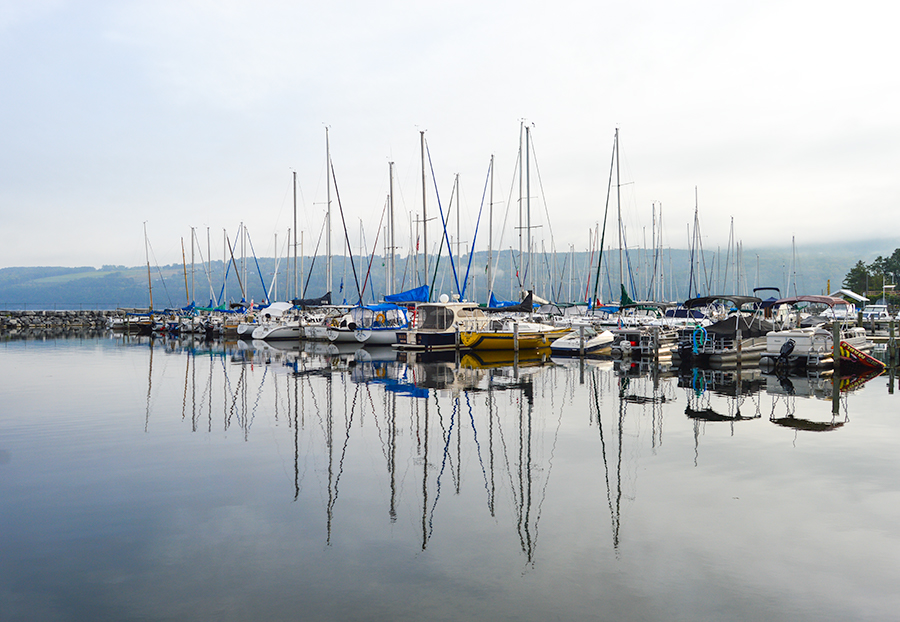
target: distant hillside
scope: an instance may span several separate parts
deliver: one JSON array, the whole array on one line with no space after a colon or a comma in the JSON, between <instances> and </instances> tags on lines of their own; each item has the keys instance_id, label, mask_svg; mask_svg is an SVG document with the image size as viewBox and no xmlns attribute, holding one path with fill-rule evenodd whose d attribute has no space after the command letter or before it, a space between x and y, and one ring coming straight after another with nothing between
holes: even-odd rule
<instances>
[{"instance_id":1,"label":"distant hillside","mask_svg":"<svg viewBox=\"0 0 900 622\"><path fill-rule=\"evenodd\" d=\"M74 309L147 308L150 303L147 267L109 266L98 269L90 267L14 267L0 269L0 309ZM900 240L803 246L795 252L782 248L743 249L740 293L748 293L756 286L778 287L783 295L798 293L818 294L839 288L844 277L857 261L871 262L878 255L887 256L900 244ZM225 269L222 260L207 267L174 265L150 268L154 308L179 307L188 303L186 288L195 292L192 298L199 304L242 299L262 301L264 289L272 289L276 263L272 258L251 259L231 265L225 289L222 285ZM662 266L664 281L663 295L667 300L682 300L699 293L735 293L735 261L728 261L725 250L705 249L692 293L687 291L690 278L690 253L682 249L665 250L659 259L649 251L629 250L625 267L627 290L636 299L653 298L657 283L650 281L654 263ZM534 254L535 289L542 296L563 302L583 299L585 292L592 294L597 257L582 252L552 254ZM496 298L512 299L518 296L520 278L527 286L532 280L513 253L508 250L494 257ZM356 286L350 262L336 256L334 270L334 301L356 301ZM472 259L466 297L484 303L487 291L486 276L487 253L479 250ZM604 300L618 299L618 251L605 252L600 291ZM318 257L310 274L311 257L304 258L302 283L307 283L305 295L312 298L325 293L325 259ZM465 277L469 257L465 256L455 278L446 254L440 258L434 292L451 294L456 291L455 282ZM364 300L380 299L385 292L384 257L374 257ZM415 261L405 257L396 257L398 287L409 288L420 284L413 276ZM274 288L278 299L286 299L290 283L282 259ZM353 257L360 289L366 278L368 258ZM429 258L430 268L436 263L433 257Z\"/></svg>"}]
</instances>

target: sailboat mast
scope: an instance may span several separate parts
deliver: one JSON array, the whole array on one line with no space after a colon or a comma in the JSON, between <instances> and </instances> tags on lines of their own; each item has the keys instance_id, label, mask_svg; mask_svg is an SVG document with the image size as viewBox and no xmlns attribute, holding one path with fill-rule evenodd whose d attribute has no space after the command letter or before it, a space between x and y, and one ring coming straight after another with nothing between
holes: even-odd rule
<instances>
[{"instance_id":1,"label":"sailboat mast","mask_svg":"<svg viewBox=\"0 0 900 622\"><path fill-rule=\"evenodd\" d=\"M652 230L653 258L654 259L653 266L653 271L650 277L652 285L652 293L648 292L648 294L652 296L652 300L659 301L658 292L658 283L656 279L657 270L655 261L656 257L657 242L656 235L656 203L652 204L653 215Z\"/></svg>"},{"instance_id":2,"label":"sailboat mast","mask_svg":"<svg viewBox=\"0 0 900 622\"><path fill-rule=\"evenodd\" d=\"M273 278L267 298L271 297L272 300L277 300L278 275L280 262L280 254L278 246L278 236L277 231L274 234L274 259ZM288 242L291 240L288 237Z\"/></svg>"},{"instance_id":3,"label":"sailboat mast","mask_svg":"<svg viewBox=\"0 0 900 622\"><path fill-rule=\"evenodd\" d=\"M526 150L525 159L526 169L526 190L527 224L528 260L526 271L529 275L530 290L534 292L534 271L532 261L531 219L530 204L530 127L525 125Z\"/></svg>"},{"instance_id":4,"label":"sailboat mast","mask_svg":"<svg viewBox=\"0 0 900 622\"><path fill-rule=\"evenodd\" d=\"M457 254L457 265L461 267L461 252L462 242L460 232L460 223L461 219L460 206L459 183L459 175L458 172L455 176L455 191L457 203L456 217L457 221ZM464 281L461 291L464 293L466 284Z\"/></svg>"},{"instance_id":5,"label":"sailboat mast","mask_svg":"<svg viewBox=\"0 0 900 622\"><path fill-rule=\"evenodd\" d=\"M149 302L149 309L152 313L153 308L152 289L152 283L150 267L149 256L149 243L147 235L146 224L146 220L144 223L145 245L145 253L147 266L148 280Z\"/></svg>"},{"instance_id":6,"label":"sailboat mast","mask_svg":"<svg viewBox=\"0 0 900 622\"><path fill-rule=\"evenodd\" d=\"M619 131L616 127L615 134L616 175L617 195L618 238L619 246L619 261L620 285L624 287L623 240L623 228L621 210L621 188L620 179L619 156Z\"/></svg>"},{"instance_id":7,"label":"sailboat mast","mask_svg":"<svg viewBox=\"0 0 900 622\"><path fill-rule=\"evenodd\" d=\"M390 222L389 226L390 234L390 244L388 248L390 253L390 259L389 263L390 273L390 278L387 285L388 294L395 294L395 288L396 273L395 268L395 251L396 247L395 240L394 212L393 193L393 162L389 162L389 212Z\"/></svg>"},{"instance_id":8,"label":"sailboat mast","mask_svg":"<svg viewBox=\"0 0 900 622\"><path fill-rule=\"evenodd\" d=\"M665 273L663 257L662 232L663 222L663 211L662 204L660 201L659 206L659 232L657 241L659 264L659 292L658 301L664 301L666 297L665 280Z\"/></svg>"},{"instance_id":9,"label":"sailboat mast","mask_svg":"<svg viewBox=\"0 0 900 622\"><path fill-rule=\"evenodd\" d=\"M227 230L223 227L223 286L222 290L223 294L220 304L224 304L227 299L227 285L228 263L228 256L227 252L228 248Z\"/></svg>"},{"instance_id":10,"label":"sailboat mast","mask_svg":"<svg viewBox=\"0 0 900 622\"><path fill-rule=\"evenodd\" d=\"M297 260L297 188L296 171L293 171L292 177L293 185L293 271L294 275L293 284L293 289L294 297L299 298Z\"/></svg>"},{"instance_id":11,"label":"sailboat mast","mask_svg":"<svg viewBox=\"0 0 900 622\"><path fill-rule=\"evenodd\" d=\"M492 153L490 164L490 183L489 206L489 222L488 245L488 262L487 266L488 296L488 302L490 305L490 298L493 288L492 265L492 230L493 182L493 169L494 157Z\"/></svg>"},{"instance_id":12,"label":"sailboat mast","mask_svg":"<svg viewBox=\"0 0 900 622\"><path fill-rule=\"evenodd\" d=\"M424 278L423 282L428 285L428 254L427 229L426 191L425 162L424 129L420 133L421 174L422 172L422 211L423 217L422 224L423 228L424 264ZM428 298L430 301L431 292L429 292Z\"/></svg>"},{"instance_id":13,"label":"sailboat mast","mask_svg":"<svg viewBox=\"0 0 900 622\"><path fill-rule=\"evenodd\" d=\"M212 306L212 301L214 300L215 296L211 278L212 269L211 246L210 228L207 226L207 244L208 248L207 257L208 266L207 275L209 280L210 292L210 306Z\"/></svg>"},{"instance_id":14,"label":"sailboat mast","mask_svg":"<svg viewBox=\"0 0 900 622\"><path fill-rule=\"evenodd\" d=\"M524 122L520 121L520 137L518 155L518 178L519 182L518 207L518 236L519 240L518 259L519 266L522 266L523 248L523 173L522 169L523 163L523 134ZM521 287L521 280L519 284Z\"/></svg>"},{"instance_id":15,"label":"sailboat mast","mask_svg":"<svg viewBox=\"0 0 900 622\"><path fill-rule=\"evenodd\" d=\"M243 283L248 283L247 278L246 246L246 229L242 222L240 223L241 259L241 265L240 278ZM242 300L245 300L248 292L245 292L242 285Z\"/></svg>"},{"instance_id":16,"label":"sailboat mast","mask_svg":"<svg viewBox=\"0 0 900 622\"><path fill-rule=\"evenodd\" d=\"M333 292L333 268L332 245L331 216L331 195L330 191L331 185L331 169L330 152L329 129L326 125L326 191L327 201L326 224L326 280L328 292Z\"/></svg>"},{"instance_id":17,"label":"sailboat mast","mask_svg":"<svg viewBox=\"0 0 900 622\"><path fill-rule=\"evenodd\" d=\"M187 274L186 267L186 255L184 246L183 237L181 239L181 243L183 262L183 269L185 288L186 298L187 300L186 305L190 305L190 292L188 286Z\"/></svg>"}]
</instances>

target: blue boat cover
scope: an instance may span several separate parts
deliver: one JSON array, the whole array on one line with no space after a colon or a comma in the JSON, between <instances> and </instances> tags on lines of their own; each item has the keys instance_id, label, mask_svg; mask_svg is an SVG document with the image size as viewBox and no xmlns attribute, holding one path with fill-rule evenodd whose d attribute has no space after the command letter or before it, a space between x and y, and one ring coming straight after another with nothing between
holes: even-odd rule
<instances>
[{"instance_id":1,"label":"blue boat cover","mask_svg":"<svg viewBox=\"0 0 900 622\"><path fill-rule=\"evenodd\" d=\"M429 294L429 288L426 284L419 287L395 294L391 295L386 295L384 298L385 302L394 303L402 303L427 302Z\"/></svg>"}]
</instances>

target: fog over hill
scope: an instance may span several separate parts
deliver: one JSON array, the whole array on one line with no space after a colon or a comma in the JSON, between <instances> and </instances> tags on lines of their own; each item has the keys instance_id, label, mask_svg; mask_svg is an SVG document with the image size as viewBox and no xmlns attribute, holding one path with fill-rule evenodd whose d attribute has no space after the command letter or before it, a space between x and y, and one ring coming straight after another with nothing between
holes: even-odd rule
<instances>
[{"instance_id":1,"label":"fog over hill","mask_svg":"<svg viewBox=\"0 0 900 622\"><path fill-rule=\"evenodd\" d=\"M238 258L226 267L220 259L209 264L152 266L148 266L58 267L13 267L0 269L0 309L75 309L148 308L152 284L153 308L182 307L192 300L199 305L245 300L262 301L267 289L275 298L316 297L325 293L325 257L302 257L302 275L295 280L306 291L294 292L294 277L286 271L291 262L283 258L278 262L271 258ZM660 257L649 250L630 249L625 258L625 285L632 298L682 301L692 295L711 293L751 293L754 287L778 287L782 294L819 294L839 288L847 272L860 260L868 263L900 246L900 240L874 240L784 248L744 248L739 257L721 248L705 249L691 278L689 250L664 248ZM514 299L533 282L538 295L561 302L581 301L594 293L598 257L585 252L533 253L533 280L515 252L494 253L494 291L497 299ZM368 257L353 256L353 265L339 256L334 258L333 301L357 302L357 284L365 287L364 302L380 299L385 293L385 257ZM452 265L445 251L439 260L429 257L429 269L435 274L432 292L454 294L468 273L465 298L485 303L487 296L487 251L477 251L471 261L464 254L460 265ZM596 294L605 301L618 299L618 249L605 252ZM419 279L414 258L396 256L397 290L421 285L422 259L418 261ZM227 268L228 278L223 289L223 278Z\"/></svg>"}]
</instances>

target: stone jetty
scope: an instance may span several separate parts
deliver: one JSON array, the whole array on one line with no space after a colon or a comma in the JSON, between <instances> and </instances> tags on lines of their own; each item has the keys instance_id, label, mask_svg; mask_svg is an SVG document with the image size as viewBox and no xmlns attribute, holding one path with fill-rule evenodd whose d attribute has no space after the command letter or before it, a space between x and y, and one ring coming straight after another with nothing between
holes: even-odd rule
<instances>
[{"instance_id":1,"label":"stone jetty","mask_svg":"<svg viewBox=\"0 0 900 622\"><path fill-rule=\"evenodd\" d=\"M15 310L13 311L0 311L0 335L9 335L22 332L43 331L74 330L101 330L107 328L109 319L113 317L121 317L125 314L121 311L75 310Z\"/></svg>"}]
</instances>

